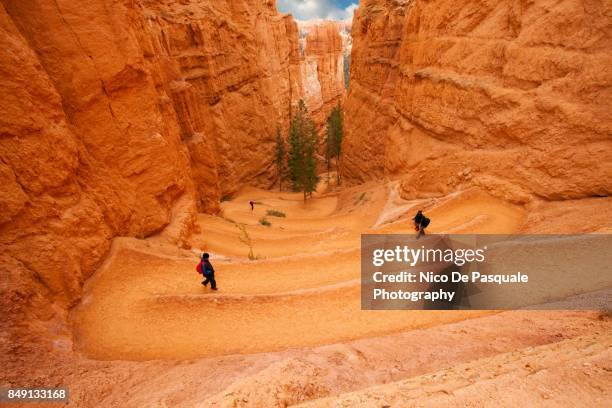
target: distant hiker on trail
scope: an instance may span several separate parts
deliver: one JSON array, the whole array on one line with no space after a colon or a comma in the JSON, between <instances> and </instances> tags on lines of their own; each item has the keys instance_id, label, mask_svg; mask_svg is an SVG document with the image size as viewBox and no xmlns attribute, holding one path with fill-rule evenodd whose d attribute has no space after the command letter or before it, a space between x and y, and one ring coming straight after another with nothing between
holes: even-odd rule
<instances>
[{"instance_id":1,"label":"distant hiker on trail","mask_svg":"<svg viewBox=\"0 0 612 408\"><path fill-rule=\"evenodd\" d=\"M214 276L214 269L211 264L209 260L209 253L202 253L201 260L196 269L197 269L198 273L202 274L205 280L201 282L203 286L207 286L210 281L212 290L217 290L215 277Z\"/></svg>"},{"instance_id":2,"label":"distant hiker on trail","mask_svg":"<svg viewBox=\"0 0 612 408\"><path fill-rule=\"evenodd\" d=\"M413 219L414 221L415 226L415 230L418 231L417 238L418 239L421 235L425 235L425 228L429 225L430 221L430 219L425 216L422 212L422 210L419 210Z\"/></svg>"},{"instance_id":3,"label":"distant hiker on trail","mask_svg":"<svg viewBox=\"0 0 612 408\"><path fill-rule=\"evenodd\" d=\"M253 212L254 208L254 204L255 204L252 200L250 201L249 202L249 203L251 207L251 211Z\"/></svg>"}]
</instances>

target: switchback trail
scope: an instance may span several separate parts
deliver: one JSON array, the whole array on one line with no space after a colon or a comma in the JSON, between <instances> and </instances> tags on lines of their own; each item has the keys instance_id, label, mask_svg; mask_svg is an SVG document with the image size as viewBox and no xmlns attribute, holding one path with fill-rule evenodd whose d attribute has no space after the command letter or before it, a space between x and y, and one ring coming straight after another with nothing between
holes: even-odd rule
<instances>
[{"instance_id":1,"label":"switchback trail","mask_svg":"<svg viewBox=\"0 0 612 408\"><path fill-rule=\"evenodd\" d=\"M318 193L304 204L301 194L245 189L230 200L223 203L221 216L198 215L196 232L190 237L191 250L177 248L161 240L125 238L116 239L109 257L103 266L86 285L81 303L72 313L76 346L90 358L108 360L188 359L243 353L254 353L341 342L418 328L429 327L480 316L485 312L464 311L444 312L364 311L360 310L360 234L368 232L381 233L414 233L410 218L417 208L425 208L432 221L429 232L476 233L510 233L520 228L523 210L474 190L439 200L404 201L397 198L392 186L368 184L333 194ZM203 287L195 270L197 255L203 250L210 252L220 290L215 292ZM251 240L255 260L248 260L249 247L241 240L241 224ZM285 217L265 215L268 210L281 211ZM264 215L272 225L264 226L258 222ZM254 211L250 210L249 199L256 202Z\"/></svg>"}]
</instances>

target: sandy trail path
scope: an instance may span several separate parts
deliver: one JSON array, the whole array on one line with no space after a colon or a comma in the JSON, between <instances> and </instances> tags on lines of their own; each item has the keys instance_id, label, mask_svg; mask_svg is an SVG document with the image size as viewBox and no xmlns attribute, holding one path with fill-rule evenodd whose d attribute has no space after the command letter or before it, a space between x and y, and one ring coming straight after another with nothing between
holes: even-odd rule
<instances>
[{"instance_id":1,"label":"sandy trail path","mask_svg":"<svg viewBox=\"0 0 612 408\"><path fill-rule=\"evenodd\" d=\"M74 337L77 348L92 358L106 360L192 359L200 357L272 351L333 343L443 324L479 316L483 312L411 312L409 316L403 311L364 311L360 310L359 263L360 234L366 232L413 233L408 217L372 228L379 219L390 193L386 187L372 184L334 194L318 193L304 205L301 194L245 189L230 201L222 203L222 216L199 215L198 220L199 231L191 237L191 246L211 252L220 291L216 292L202 286L195 270L197 255L192 251L178 249L155 240L117 239L108 260L86 285L82 302L73 312ZM488 232L511 233L521 226L522 210L477 192L470 192L449 197L436 203L416 201L414 207L424 206L432 219L431 232ZM248 248L240 239L238 224L243 224L252 240L253 250L259 260L247 260ZM285 218L266 216L272 224L269 228L258 223L270 208L285 213ZM254 212L250 208L248 200L257 201Z\"/></svg>"}]
</instances>

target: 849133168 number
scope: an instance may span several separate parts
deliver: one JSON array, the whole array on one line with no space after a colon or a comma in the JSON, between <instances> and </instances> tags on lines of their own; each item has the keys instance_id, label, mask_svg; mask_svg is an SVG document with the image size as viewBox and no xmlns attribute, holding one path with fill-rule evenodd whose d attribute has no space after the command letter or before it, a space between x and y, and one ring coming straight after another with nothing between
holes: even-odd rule
<instances>
[{"instance_id":1,"label":"849133168 number","mask_svg":"<svg viewBox=\"0 0 612 408\"><path fill-rule=\"evenodd\" d=\"M17 401L22 402L30 401L33 402L68 402L68 388L5 388L0 390L0 402L15 402Z\"/></svg>"}]
</instances>

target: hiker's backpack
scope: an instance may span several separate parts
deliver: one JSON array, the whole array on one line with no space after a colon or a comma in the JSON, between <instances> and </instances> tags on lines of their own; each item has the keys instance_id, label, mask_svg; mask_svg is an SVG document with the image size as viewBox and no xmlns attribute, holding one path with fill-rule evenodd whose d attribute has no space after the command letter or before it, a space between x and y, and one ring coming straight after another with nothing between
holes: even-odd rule
<instances>
[{"instance_id":1,"label":"hiker's backpack","mask_svg":"<svg viewBox=\"0 0 612 408\"><path fill-rule=\"evenodd\" d=\"M203 273L203 275L207 276L212 275L213 272L212 267L208 261L204 261L200 264L202 264L201 268Z\"/></svg>"},{"instance_id":2,"label":"hiker's backpack","mask_svg":"<svg viewBox=\"0 0 612 408\"><path fill-rule=\"evenodd\" d=\"M430 219L424 216L423 217L421 223L422 224L420 224L423 229L427 227L429 225L430 221Z\"/></svg>"},{"instance_id":3,"label":"hiker's backpack","mask_svg":"<svg viewBox=\"0 0 612 408\"><path fill-rule=\"evenodd\" d=\"M203 274L202 263L203 262L199 262L196 267L196 271L200 274Z\"/></svg>"}]
</instances>

